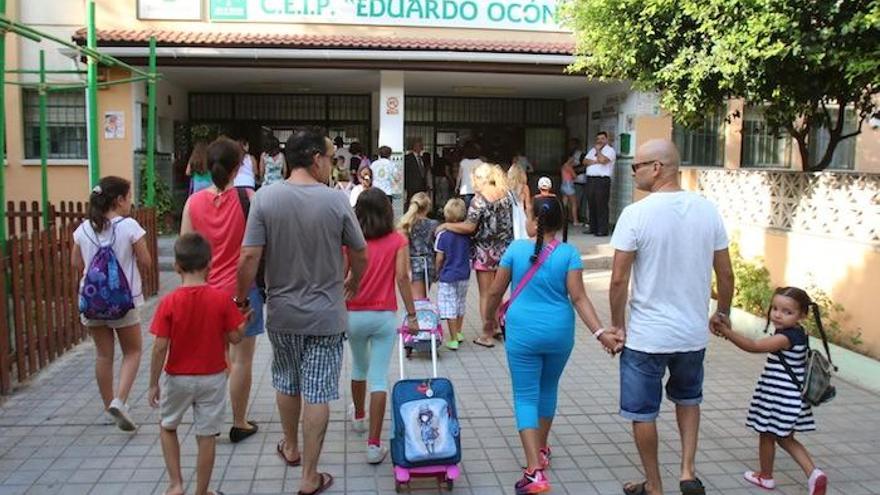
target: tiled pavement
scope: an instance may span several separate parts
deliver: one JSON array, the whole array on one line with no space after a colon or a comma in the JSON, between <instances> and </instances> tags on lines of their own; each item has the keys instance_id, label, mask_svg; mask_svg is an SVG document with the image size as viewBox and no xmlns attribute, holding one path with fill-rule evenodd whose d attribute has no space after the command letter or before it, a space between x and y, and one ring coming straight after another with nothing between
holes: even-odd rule
<instances>
[{"instance_id":1,"label":"tiled pavement","mask_svg":"<svg viewBox=\"0 0 880 495\"><path fill-rule=\"evenodd\" d=\"M158 437L157 416L145 401L151 339L146 337L141 369L131 400L134 417L142 424L136 434L127 434L101 423L100 403L93 377L91 344L83 344L0 405L0 495L30 493L161 494L166 482ZM608 358L582 329L562 381L559 409L553 432L553 494L619 494L621 481L639 478L638 457L630 435L629 424L617 416L617 360ZM509 379L502 346L489 350L466 345L456 353L442 351L440 369L454 381L462 424L463 476L456 482L455 494L511 494L522 456L513 420ZM710 493L740 494L765 492L748 487L741 479L742 471L757 464L757 437L743 425L746 407L764 357L745 354L720 341L713 341L707 353L705 399L697 468ZM880 430L877 426L880 396L840 382L837 400L816 410L819 431L801 437L831 481L829 492L851 495L880 493ZM270 351L267 338L259 338L250 416L262 425L259 434L235 447L224 438L220 439L212 485L228 493L296 493L299 470L285 467L274 453L280 427L269 377ZM336 484L328 493L370 494L394 492L390 460L375 468L364 463L365 438L347 430L343 412L348 402L347 382L343 382L344 398L332 404L332 416L320 467L336 475ZM661 460L667 493L677 493L678 443L673 411L666 403L658 425L661 432ZM778 493L806 494L805 480L794 462L782 451L777 456ZM607 272L596 271L585 274L591 296L607 322ZM184 474L191 482L195 463L195 442L188 423L181 426ZM472 284L467 331L472 334L477 327L476 287ZM426 374L430 360L415 356L411 362L411 374ZM163 273L163 294L177 283L174 274ZM148 322L154 300L143 314ZM587 240L577 236L574 241L585 247ZM397 377L396 358L391 373Z\"/></svg>"}]
</instances>

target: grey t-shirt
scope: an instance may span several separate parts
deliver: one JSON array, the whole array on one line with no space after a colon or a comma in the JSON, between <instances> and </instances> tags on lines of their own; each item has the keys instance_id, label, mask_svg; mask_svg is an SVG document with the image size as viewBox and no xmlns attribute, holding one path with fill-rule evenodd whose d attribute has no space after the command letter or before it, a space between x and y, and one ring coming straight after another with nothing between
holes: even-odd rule
<instances>
[{"instance_id":1,"label":"grey t-shirt","mask_svg":"<svg viewBox=\"0 0 880 495\"><path fill-rule=\"evenodd\" d=\"M266 265L267 306L266 329L274 332L321 336L340 334L347 330L347 316L343 288L343 245L355 250L365 249L366 243L355 215L344 193L321 184L296 185L283 181L260 189L253 198L243 242L243 246L263 246Z\"/></svg>"}]
</instances>

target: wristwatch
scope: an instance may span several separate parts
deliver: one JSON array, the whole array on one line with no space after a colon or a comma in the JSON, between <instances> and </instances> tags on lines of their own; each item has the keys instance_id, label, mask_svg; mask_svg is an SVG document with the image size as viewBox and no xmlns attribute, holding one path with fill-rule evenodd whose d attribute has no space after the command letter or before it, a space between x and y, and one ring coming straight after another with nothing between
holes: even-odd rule
<instances>
[{"instance_id":1,"label":"wristwatch","mask_svg":"<svg viewBox=\"0 0 880 495\"><path fill-rule=\"evenodd\" d=\"M249 307L249 299L250 298L246 297L242 300L238 299L235 295L232 299L236 305L238 309L244 309Z\"/></svg>"}]
</instances>

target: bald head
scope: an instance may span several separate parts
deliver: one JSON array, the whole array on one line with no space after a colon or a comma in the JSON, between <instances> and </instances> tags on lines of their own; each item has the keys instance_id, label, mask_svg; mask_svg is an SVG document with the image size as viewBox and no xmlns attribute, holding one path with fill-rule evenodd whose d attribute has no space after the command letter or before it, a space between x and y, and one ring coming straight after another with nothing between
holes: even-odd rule
<instances>
[{"instance_id":1,"label":"bald head","mask_svg":"<svg viewBox=\"0 0 880 495\"><path fill-rule=\"evenodd\" d=\"M643 144L638 149L634 161L636 163L646 162L655 160L664 164L664 172L669 173L676 173L680 163L680 156L676 146L673 142L667 139L652 139Z\"/></svg>"}]
</instances>

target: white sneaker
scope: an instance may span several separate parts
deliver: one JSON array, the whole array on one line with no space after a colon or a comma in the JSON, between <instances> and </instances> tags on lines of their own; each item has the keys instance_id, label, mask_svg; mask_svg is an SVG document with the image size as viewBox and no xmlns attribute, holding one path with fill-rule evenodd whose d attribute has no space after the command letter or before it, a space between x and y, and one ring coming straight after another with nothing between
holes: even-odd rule
<instances>
[{"instance_id":1,"label":"white sneaker","mask_svg":"<svg viewBox=\"0 0 880 495\"><path fill-rule=\"evenodd\" d=\"M366 416L363 418L355 419L355 408L353 404L350 404L348 411L348 417L350 418L352 425L352 430L357 433L365 433L367 430L367 420Z\"/></svg>"},{"instance_id":2,"label":"white sneaker","mask_svg":"<svg viewBox=\"0 0 880 495\"><path fill-rule=\"evenodd\" d=\"M824 472L817 468L816 467L810 475L808 483L810 495L825 495L828 482L827 476Z\"/></svg>"},{"instance_id":3,"label":"white sneaker","mask_svg":"<svg viewBox=\"0 0 880 495\"><path fill-rule=\"evenodd\" d=\"M384 446L368 445L366 453L367 461L370 464L381 464L384 460L388 452L388 448Z\"/></svg>"},{"instance_id":4,"label":"white sneaker","mask_svg":"<svg viewBox=\"0 0 880 495\"><path fill-rule=\"evenodd\" d=\"M752 471L746 471L743 476L745 480L759 487L769 490L775 489L775 480L771 478L765 478L759 473Z\"/></svg>"},{"instance_id":5,"label":"white sneaker","mask_svg":"<svg viewBox=\"0 0 880 495\"><path fill-rule=\"evenodd\" d=\"M102 425L115 425L116 421L114 417L106 410L104 410L101 422Z\"/></svg>"},{"instance_id":6,"label":"white sneaker","mask_svg":"<svg viewBox=\"0 0 880 495\"><path fill-rule=\"evenodd\" d=\"M130 418L128 406L119 399L114 397L108 409L109 414L112 415L118 428L123 431L131 432L137 429L137 424Z\"/></svg>"}]
</instances>

